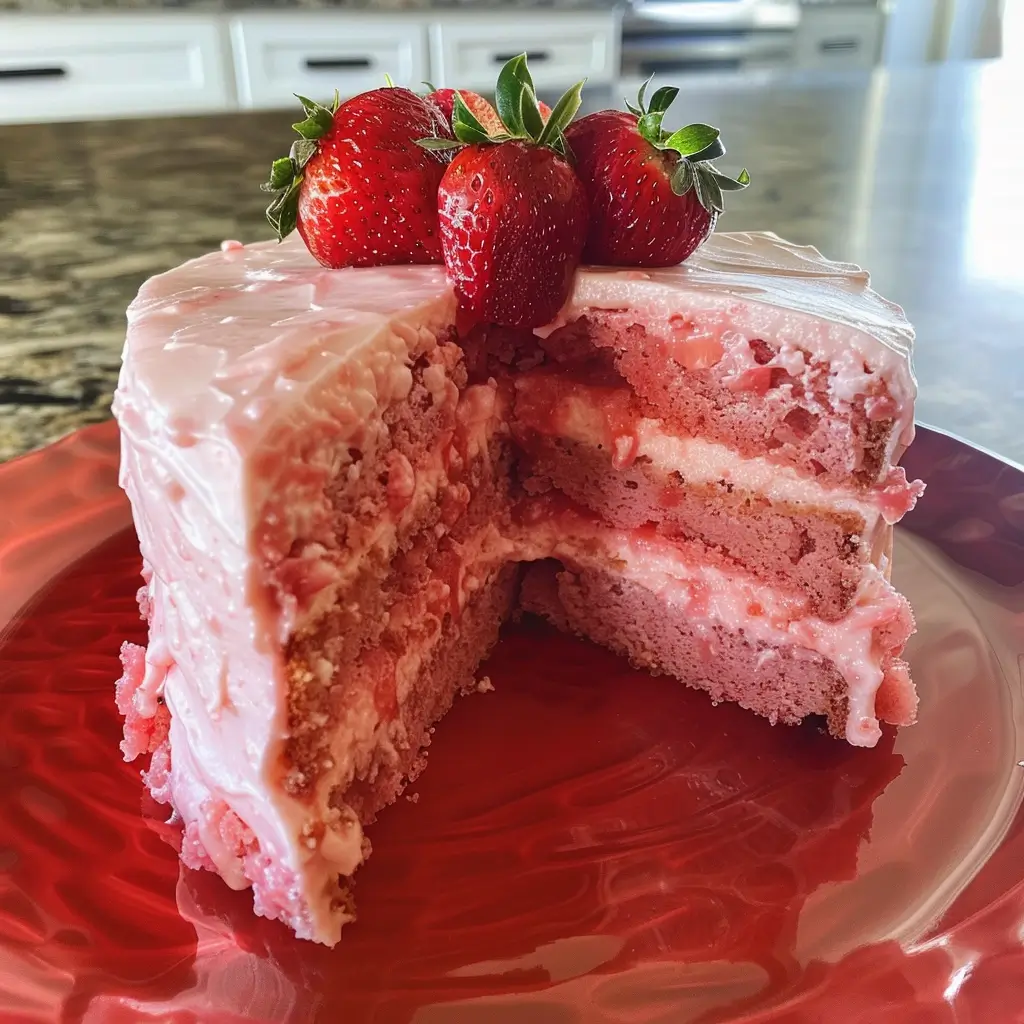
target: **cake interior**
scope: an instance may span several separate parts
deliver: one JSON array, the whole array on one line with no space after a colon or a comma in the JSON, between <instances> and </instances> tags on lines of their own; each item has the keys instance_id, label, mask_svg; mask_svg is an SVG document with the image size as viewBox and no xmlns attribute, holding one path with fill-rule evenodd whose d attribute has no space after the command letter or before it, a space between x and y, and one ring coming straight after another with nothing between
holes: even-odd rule
<instances>
[{"instance_id":1,"label":"cake interior","mask_svg":"<svg viewBox=\"0 0 1024 1024\"><path fill-rule=\"evenodd\" d=\"M271 488L254 532L264 572L265 594L287 626L280 657L287 688L287 733L276 756L276 783L315 823L303 838L324 863L315 890L285 899L271 897L252 832L226 807L216 836L187 826L185 862L222 871L225 848L257 890L257 910L284 919L302 935L328 942L354 913L348 877L370 849L362 830L423 768L433 726L460 692L487 687L476 675L509 615L537 613L558 628L607 646L637 664L786 724L819 714L833 734L870 745L881 721L902 725L914 720L916 698L900 653L914 626L908 605L887 583L892 518L914 497L900 469L893 469L895 404L882 377L871 379L848 401L837 401L828 366L807 351L744 338L704 323L675 324L672 346L619 311L570 321L545 336L489 326L423 332L410 342L411 382L407 397L371 413L357 438L337 435L327 414L322 429L291 438L288 465L308 467L300 502L289 486ZM130 712L132 694L142 683L141 654L128 650L118 697L126 716L126 750L153 752L150 782L156 794L173 800L162 780L175 756L163 728ZM280 525L301 504L302 522L285 536ZM330 907L325 917L305 908L319 900Z\"/></svg>"}]
</instances>

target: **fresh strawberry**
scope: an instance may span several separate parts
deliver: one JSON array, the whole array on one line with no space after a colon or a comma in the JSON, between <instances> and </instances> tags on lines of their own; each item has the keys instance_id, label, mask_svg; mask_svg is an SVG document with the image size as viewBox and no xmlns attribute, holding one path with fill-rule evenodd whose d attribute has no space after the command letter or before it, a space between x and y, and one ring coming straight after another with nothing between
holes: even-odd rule
<instances>
[{"instance_id":1,"label":"fresh strawberry","mask_svg":"<svg viewBox=\"0 0 1024 1024\"><path fill-rule=\"evenodd\" d=\"M505 133L505 127L493 106L487 99L472 91L462 89L457 91L465 104L488 134L497 135ZM434 89L426 98L428 102L433 102L443 116L446 124L451 125L453 118L453 109L456 90L451 88Z\"/></svg>"},{"instance_id":2,"label":"fresh strawberry","mask_svg":"<svg viewBox=\"0 0 1024 1024\"><path fill-rule=\"evenodd\" d=\"M441 262L441 250L436 201L437 189L445 167L444 160L418 146L416 141L439 130L436 109L407 89L390 87L366 92L330 109L300 96L307 118L294 126L301 138L294 143L289 156L275 161L264 190L275 193L266 215L282 239L296 227L313 256L327 268Z\"/></svg>"},{"instance_id":3,"label":"fresh strawberry","mask_svg":"<svg viewBox=\"0 0 1024 1024\"><path fill-rule=\"evenodd\" d=\"M735 180L717 171L711 162L725 153L717 128L695 123L670 134L662 129L663 116L679 90L664 86L653 95L648 109L644 105L646 83L630 112L607 110L586 116L570 126L565 134L590 203L590 222L584 254L585 261L602 265L655 267L676 265L689 257L710 235L723 208L723 192L745 188L750 179L744 169Z\"/></svg>"},{"instance_id":4,"label":"fresh strawberry","mask_svg":"<svg viewBox=\"0 0 1024 1024\"><path fill-rule=\"evenodd\" d=\"M438 196L440 226L445 263L464 312L477 320L513 327L533 327L548 323L567 300L586 234L586 200L579 180L567 160L563 131L580 105L581 83L564 95L545 122L540 111L524 54L508 62L499 75L496 93L497 106L505 131L491 136L458 95L453 101L453 139L424 139L421 144L432 149L461 148L442 178Z\"/></svg>"}]
</instances>

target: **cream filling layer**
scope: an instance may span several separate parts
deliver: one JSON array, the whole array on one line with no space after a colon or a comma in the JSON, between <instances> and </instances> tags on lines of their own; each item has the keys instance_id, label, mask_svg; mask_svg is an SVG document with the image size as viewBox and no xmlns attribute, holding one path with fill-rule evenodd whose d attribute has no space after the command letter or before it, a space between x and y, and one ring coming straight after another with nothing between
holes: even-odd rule
<instances>
[{"instance_id":1,"label":"cream filling layer","mask_svg":"<svg viewBox=\"0 0 1024 1024\"><path fill-rule=\"evenodd\" d=\"M648 459L655 468L665 473L678 472L688 484L731 484L747 492L760 494L773 501L853 512L865 520L867 533L872 531L881 515L877 506L852 489L824 486L815 479L801 474L794 467L773 462L762 456L745 457L723 444L696 437L673 435L665 431L661 420L644 417L636 421L634 432L626 440L634 457ZM580 393L564 397L560 404L559 435L593 447L603 444L606 436L603 413Z\"/></svg>"},{"instance_id":2,"label":"cream filling layer","mask_svg":"<svg viewBox=\"0 0 1024 1024\"><path fill-rule=\"evenodd\" d=\"M566 521L562 519L529 525L510 542L513 558L526 561L556 558L576 568L612 573L635 582L656 594L691 620L741 631L749 640L777 646L803 647L830 660L847 683L850 703L845 736L852 745L874 746L881 734L875 711L875 698L883 677L880 652L875 649L874 630L900 614L900 600L875 566L867 566L857 597L849 612L839 621L829 623L809 613L804 598L784 594L747 576L730 573L714 566L687 563L671 545L650 534L612 529L587 520Z\"/></svg>"}]
</instances>

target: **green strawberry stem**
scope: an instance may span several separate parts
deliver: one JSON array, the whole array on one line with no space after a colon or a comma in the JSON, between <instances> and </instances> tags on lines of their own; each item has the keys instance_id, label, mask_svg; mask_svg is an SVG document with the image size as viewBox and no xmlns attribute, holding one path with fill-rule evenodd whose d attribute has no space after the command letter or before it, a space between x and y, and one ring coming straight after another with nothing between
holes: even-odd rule
<instances>
[{"instance_id":1,"label":"green strawberry stem","mask_svg":"<svg viewBox=\"0 0 1024 1024\"><path fill-rule=\"evenodd\" d=\"M564 157L568 155L564 132L581 105L583 80L570 88L560 99L545 122L541 113L533 80L528 68L526 54L521 54L507 61L499 73L495 91L496 109L506 131L490 135L456 91L453 98L452 127L454 138L426 138L418 141L419 145L429 150L450 150L477 144L495 144L517 139L548 147Z\"/></svg>"},{"instance_id":2,"label":"green strawberry stem","mask_svg":"<svg viewBox=\"0 0 1024 1024\"><path fill-rule=\"evenodd\" d=\"M645 99L649 79L640 88L636 105L626 103L627 109L637 117L637 130L643 138L658 149L677 153L680 158L670 180L672 191L681 196L693 189L701 205L711 213L721 213L724 208L723 192L740 190L747 187L750 180L748 172L744 169L734 178L719 172L711 162L726 154L718 128L702 123L690 124L670 134L664 131L662 124L666 111L678 94L678 89L668 86L659 88L645 107Z\"/></svg>"},{"instance_id":3,"label":"green strawberry stem","mask_svg":"<svg viewBox=\"0 0 1024 1024\"><path fill-rule=\"evenodd\" d=\"M341 98L335 90L332 106L328 107L304 97L297 95L305 114L305 119L291 126L301 137L292 144L289 155L273 161L269 180L261 185L261 190L272 193L273 197L265 212L280 241L296 228L299 192L305 166L317 150L317 142L331 127Z\"/></svg>"}]
</instances>

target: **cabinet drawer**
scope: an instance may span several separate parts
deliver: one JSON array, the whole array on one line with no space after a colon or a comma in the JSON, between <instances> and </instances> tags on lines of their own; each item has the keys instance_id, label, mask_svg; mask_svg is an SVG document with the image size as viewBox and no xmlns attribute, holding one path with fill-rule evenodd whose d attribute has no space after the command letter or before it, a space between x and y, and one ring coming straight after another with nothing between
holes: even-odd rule
<instances>
[{"instance_id":1,"label":"cabinet drawer","mask_svg":"<svg viewBox=\"0 0 1024 1024\"><path fill-rule=\"evenodd\" d=\"M808 6L803 7L796 42L796 62L798 67L808 69L834 68L839 69L871 68L878 62L881 45L883 14L874 7L864 7L824 5L820 7Z\"/></svg>"},{"instance_id":2,"label":"cabinet drawer","mask_svg":"<svg viewBox=\"0 0 1024 1024\"><path fill-rule=\"evenodd\" d=\"M619 69L619 28L617 15L611 12L573 12L529 11L514 15L502 14L440 18L431 27L431 64L436 84L492 92L498 71L506 60L522 51L528 54L530 70L539 90L563 89L585 77L593 84L610 82L617 78Z\"/></svg>"},{"instance_id":3,"label":"cabinet drawer","mask_svg":"<svg viewBox=\"0 0 1024 1024\"><path fill-rule=\"evenodd\" d=\"M344 97L385 85L385 75L390 75L396 84L419 88L428 75L426 65L426 25L409 17L363 17L346 13L303 15L297 12L285 16L254 13L233 18L230 29L240 104L252 108L278 108L295 106L294 93L322 101L331 97L335 89Z\"/></svg>"},{"instance_id":4,"label":"cabinet drawer","mask_svg":"<svg viewBox=\"0 0 1024 1024\"><path fill-rule=\"evenodd\" d=\"M129 16L100 14L47 16L0 15L0 123L196 112L223 109L233 102L224 67L222 30L216 18L184 15L150 15L138 11Z\"/></svg>"}]
</instances>

